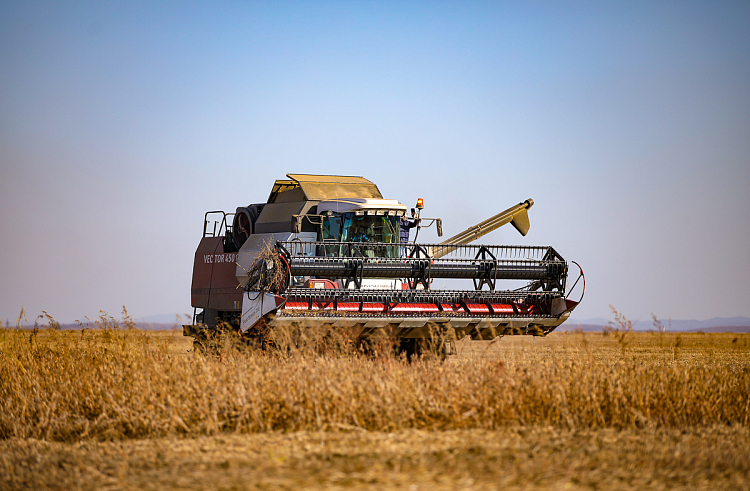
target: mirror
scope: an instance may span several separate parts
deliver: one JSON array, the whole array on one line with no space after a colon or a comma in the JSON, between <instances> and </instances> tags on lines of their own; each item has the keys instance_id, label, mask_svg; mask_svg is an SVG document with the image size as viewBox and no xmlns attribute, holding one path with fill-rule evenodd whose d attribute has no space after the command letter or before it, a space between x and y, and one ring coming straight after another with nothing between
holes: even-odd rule
<instances>
[{"instance_id":1,"label":"mirror","mask_svg":"<svg viewBox=\"0 0 750 491\"><path fill-rule=\"evenodd\" d=\"M299 233L301 232L302 224L302 216L300 215L293 215L291 220L291 224L292 232L295 233Z\"/></svg>"}]
</instances>

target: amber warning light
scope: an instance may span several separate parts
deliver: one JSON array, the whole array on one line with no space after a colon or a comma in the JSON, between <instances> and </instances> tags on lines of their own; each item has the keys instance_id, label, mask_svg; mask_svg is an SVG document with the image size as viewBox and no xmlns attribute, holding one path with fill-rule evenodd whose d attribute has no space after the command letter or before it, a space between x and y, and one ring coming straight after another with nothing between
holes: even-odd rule
<instances>
[{"instance_id":1,"label":"amber warning light","mask_svg":"<svg viewBox=\"0 0 750 491\"><path fill-rule=\"evenodd\" d=\"M416 206L416 208L420 210L424 208L423 204L423 200L422 198L418 198Z\"/></svg>"}]
</instances>

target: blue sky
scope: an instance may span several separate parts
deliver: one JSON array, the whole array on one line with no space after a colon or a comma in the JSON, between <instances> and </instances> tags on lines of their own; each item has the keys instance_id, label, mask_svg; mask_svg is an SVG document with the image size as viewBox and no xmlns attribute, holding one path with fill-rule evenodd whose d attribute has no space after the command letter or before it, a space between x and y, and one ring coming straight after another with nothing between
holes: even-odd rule
<instances>
[{"instance_id":1,"label":"blue sky","mask_svg":"<svg viewBox=\"0 0 750 491\"><path fill-rule=\"evenodd\" d=\"M23 305L32 317L44 310L62 321L95 317L101 309L117 316L125 304L134 316L192 312L189 295L193 253L200 237L203 212L265 200L273 182L287 173L359 174L376 182L385 196L410 204L423 196L428 216L442 216L447 237L529 197L534 199L529 235L521 237L510 227L484 237L487 243L551 245L585 268L588 290L576 318L609 317L610 303L632 319L750 316L746 285L750 272L750 7L747 2L143 2L6 2L0 3L0 287L0 318L14 320Z\"/></svg>"}]
</instances>

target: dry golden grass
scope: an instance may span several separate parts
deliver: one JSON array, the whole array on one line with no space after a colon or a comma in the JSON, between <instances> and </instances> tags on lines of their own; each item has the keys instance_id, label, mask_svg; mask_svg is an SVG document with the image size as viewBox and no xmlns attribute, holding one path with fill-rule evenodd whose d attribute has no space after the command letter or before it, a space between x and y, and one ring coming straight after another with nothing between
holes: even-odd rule
<instances>
[{"instance_id":1,"label":"dry golden grass","mask_svg":"<svg viewBox=\"0 0 750 491\"><path fill-rule=\"evenodd\" d=\"M177 489L233 490L254 489L311 489L436 490L475 489L532 490L625 489L743 490L749 487L750 433L746 427L720 427L686 429L568 430L548 427L504 428L497 430L456 430L440 432L409 430L388 433L359 431L235 434L205 437L122 440L111 442L84 441L70 444L29 439L0 441L0 489L127 489L150 490Z\"/></svg>"},{"instance_id":2,"label":"dry golden grass","mask_svg":"<svg viewBox=\"0 0 750 491\"><path fill-rule=\"evenodd\" d=\"M508 337L490 342L457 342L459 354L443 362L429 357L410 364L388 355L362 355L344 350L322 356L301 349L280 353L238 349L227 341L217 357L192 354L191 341L179 332L142 332L103 316L94 330L62 331L51 320L40 330L1 329L0 338L0 488L204 488L208 489L389 488L417 484L419 489L438 488L511 489L616 487L621 488L747 489L750 469L750 334L634 333L624 328L605 333L554 333L546 338Z\"/></svg>"},{"instance_id":3,"label":"dry golden grass","mask_svg":"<svg viewBox=\"0 0 750 491\"><path fill-rule=\"evenodd\" d=\"M488 430L510 425L548 425L561 428L615 428L747 425L750 421L750 365L748 335L652 334L629 334L626 341L614 335L563 333L537 339L508 337L491 343L458 342L460 354L444 363L429 359L410 364L389 356L374 357L340 353L334 356L248 352L226 347L219 356L195 356L184 347L176 349L170 338L119 327L105 319L101 329L77 331L4 329L0 333L0 438L35 438L59 441L155 437L175 435L212 435L229 432L316 431L357 428L371 431L481 429Z\"/></svg>"}]
</instances>

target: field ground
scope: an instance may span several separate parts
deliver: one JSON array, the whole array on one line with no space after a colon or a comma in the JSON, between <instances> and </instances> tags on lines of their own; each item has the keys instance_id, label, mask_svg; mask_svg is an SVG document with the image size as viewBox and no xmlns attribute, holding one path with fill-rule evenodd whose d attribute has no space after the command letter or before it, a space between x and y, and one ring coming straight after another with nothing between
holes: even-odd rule
<instances>
[{"instance_id":1,"label":"field ground","mask_svg":"<svg viewBox=\"0 0 750 491\"><path fill-rule=\"evenodd\" d=\"M87 334L40 331L36 338L5 332L0 340L0 410L0 489L412 489L750 489L750 425L748 419L750 376L750 334L624 333L554 333L546 338L507 337L495 342L458 342L458 354L441 363L433 361L409 365L397 361L281 360L239 353L199 360L191 351L191 340L177 331L138 333L117 331L90 339ZM351 382L367 377L365 392ZM258 412L256 416L242 415L244 406ZM492 407L513 415L482 412ZM222 423L205 424L218 416ZM242 391L247 402L237 402Z\"/></svg>"},{"instance_id":2,"label":"field ground","mask_svg":"<svg viewBox=\"0 0 750 491\"><path fill-rule=\"evenodd\" d=\"M409 430L386 433L360 431L352 432L300 432L185 438L164 438L110 442L82 442L70 444L29 440L0 440L0 487L42 489L202 489L215 490L266 489L394 489L424 490L437 489L707 489L749 489L750 439L747 428L720 427L677 430L561 430L548 428L508 428L492 431L476 430L438 431Z\"/></svg>"}]
</instances>

